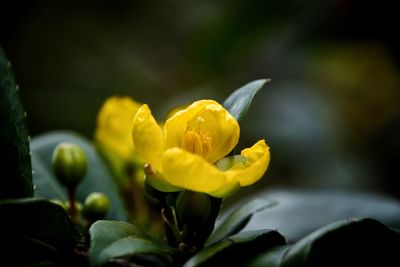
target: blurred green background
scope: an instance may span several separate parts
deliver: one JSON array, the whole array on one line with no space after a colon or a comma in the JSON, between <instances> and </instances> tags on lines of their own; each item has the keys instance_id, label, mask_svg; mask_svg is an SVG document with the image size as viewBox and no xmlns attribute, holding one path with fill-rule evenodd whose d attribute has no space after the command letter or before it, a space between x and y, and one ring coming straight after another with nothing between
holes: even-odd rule
<instances>
[{"instance_id":1,"label":"blurred green background","mask_svg":"<svg viewBox=\"0 0 400 267\"><path fill-rule=\"evenodd\" d=\"M388 1L315 0L303 1L254 0L188 1L59 1L41 0L37 1L3 1L0 8L0 42L13 65L16 78L20 86L22 99L28 115L29 130L33 136L53 129L70 129L91 138L95 128L96 115L103 101L110 95L129 95L141 102L148 103L160 120L171 107L201 98L212 98L222 102L233 90L250 81L261 78L271 78L272 82L257 95L246 119L241 125L241 147L248 146L260 138L266 138L272 150L272 162L264 180L241 194L275 185L298 186L379 192L400 198L400 180L398 166L400 151L400 74L399 70L400 54L396 8Z\"/></svg>"}]
</instances>

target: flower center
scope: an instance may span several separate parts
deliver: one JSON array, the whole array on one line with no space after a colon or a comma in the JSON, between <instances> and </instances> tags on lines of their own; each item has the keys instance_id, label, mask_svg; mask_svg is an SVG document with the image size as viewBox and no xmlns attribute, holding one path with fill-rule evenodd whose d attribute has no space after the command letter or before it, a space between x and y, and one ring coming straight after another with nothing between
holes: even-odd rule
<instances>
[{"instance_id":1,"label":"flower center","mask_svg":"<svg viewBox=\"0 0 400 267\"><path fill-rule=\"evenodd\" d=\"M181 147L186 150L190 152L201 156L206 159L206 156L211 149L212 148L213 140L205 131L199 129L187 128L183 137Z\"/></svg>"}]
</instances>

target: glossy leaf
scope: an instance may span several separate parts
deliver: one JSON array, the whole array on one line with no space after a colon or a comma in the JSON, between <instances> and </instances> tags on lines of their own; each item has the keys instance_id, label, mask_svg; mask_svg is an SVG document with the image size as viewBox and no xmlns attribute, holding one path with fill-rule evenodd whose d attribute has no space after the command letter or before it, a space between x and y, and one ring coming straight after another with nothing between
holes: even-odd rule
<instances>
[{"instance_id":1,"label":"glossy leaf","mask_svg":"<svg viewBox=\"0 0 400 267\"><path fill-rule=\"evenodd\" d=\"M235 117L237 121L241 121L246 114L256 93L264 86L264 84L270 81L270 79L262 79L256 80L251 82L236 90L225 100L223 104L226 109Z\"/></svg>"},{"instance_id":2,"label":"glossy leaf","mask_svg":"<svg viewBox=\"0 0 400 267\"><path fill-rule=\"evenodd\" d=\"M14 79L12 72L10 63L5 56L0 47L0 148L0 169L2 170L0 192L0 199L31 197L33 194L32 177L31 160L30 161L28 134L26 119L26 114L23 109L22 105L20 101L18 92L19 88Z\"/></svg>"},{"instance_id":3,"label":"glossy leaf","mask_svg":"<svg viewBox=\"0 0 400 267\"><path fill-rule=\"evenodd\" d=\"M258 231L242 232L236 235L228 237L205 248L187 261L183 267L209 266L242 266L247 260L252 258L262 251L264 251L276 246L281 246L285 244L284 238L277 232L273 230L260 230Z\"/></svg>"},{"instance_id":4,"label":"glossy leaf","mask_svg":"<svg viewBox=\"0 0 400 267\"><path fill-rule=\"evenodd\" d=\"M248 262L245 266L249 267L268 266L274 267L323 266L400 266L400 258L398 255L398 248L400 245L400 233L391 229L378 221L372 219L364 218L338 221L328 225L312 233L291 246L282 247L271 250L259 255Z\"/></svg>"},{"instance_id":5,"label":"glossy leaf","mask_svg":"<svg viewBox=\"0 0 400 267\"><path fill-rule=\"evenodd\" d=\"M253 197L271 199L279 203L278 205L262 211L254 215L252 219L243 230L248 231L267 228L272 229L277 229L281 234L285 236L289 243L295 242L314 231L330 223L340 220L358 217L368 217L376 219L391 227L400 228L400 202L390 198L374 194L338 191L332 190L309 190L281 189L271 190L251 196Z\"/></svg>"},{"instance_id":6,"label":"glossy leaf","mask_svg":"<svg viewBox=\"0 0 400 267\"><path fill-rule=\"evenodd\" d=\"M210 244L237 233L245 227L255 213L259 212L265 209L273 206L277 204L276 202L271 200L265 199L256 199L245 204L231 212L226 218L222 219L222 223L217 227L209 239L207 243Z\"/></svg>"},{"instance_id":7,"label":"glossy leaf","mask_svg":"<svg viewBox=\"0 0 400 267\"><path fill-rule=\"evenodd\" d=\"M11 262L19 267L18 263L29 263L34 260L55 259L67 254L72 254L72 250L80 240L81 237L75 226L63 208L44 199L26 198L25 199L9 200L0 201L0 212L1 216L0 225L0 234L3 242L2 251L2 262Z\"/></svg>"},{"instance_id":8,"label":"glossy leaf","mask_svg":"<svg viewBox=\"0 0 400 267\"><path fill-rule=\"evenodd\" d=\"M138 228L131 224L117 221L108 221L100 220L93 224L90 230L91 240L90 257L90 261L93 266L100 266L110 260L116 258L130 256L136 254L159 254L163 255L168 254L172 254L176 252L174 249L155 242Z\"/></svg>"},{"instance_id":9,"label":"glossy leaf","mask_svg":"<svg viewBox=\"0 0 400 267\"><path fill-rule=\"evenodd\" d=\"M58 181L55 177L51 169L47 166L42 161L37 153L33 152L31 156L33 169L34 169L33 180L35 184L35 195L49 198L53 198L61 200L64 202L68 200L65 189Z\"/></svg>"},{"instance_id":10,"label":"glossy leaf","mask_svg":"<svg viewBox=\"0 0 400 267\"><path fill-rule=\"evenodd\" d=\"M71 132L61 131L55 131L33 138L31 142L33 170L34 170L33 180L35 185L35 196L50 198L58 198L66 201L66 190L58 181L52 172L51 161L53 150L60 142L71 142L80 146L86 153L88 161L88 170L84 179L77 189L77 197L79 201L84 202L85 198L92 192L103 192L111 199L111 207L106 217L110 219L127 220L127 214L122 200L119 194L117 186L111 174L104 161L95 149L91 142L79 135Z\"/></svg>"},{"instance_id":11,"label":"glossy leaf","mask_svg":"<svg viewBox=\"0 0 400 267\"><path fill-rule=\"evenodd\" d=\"M284 245L282 246L277 246L267 250L262 253L260 253L250 260L243 264L243 267L262 267L266 266L271 267L281 267L282 260L284 256L284 255L288 250L291 246Z\"/></svg>"},{"instance_id":12,"label":"glossy leaf","mask_svg":"<svg viewBox=\"0 0 400 267\"><path fill-rule=\"evenodd\" d=\"M298 266L305 263L310 266L342 266L347 264L351 266L371 264L377 266L400 266L400 259L396 253L400 245L400 233L394 231L377 221L370 219L353 219L333 223L314 232L294 245L285 253L283 266ZM395 265L390 265L396 263Z\"/></svg>"}]
</instances>

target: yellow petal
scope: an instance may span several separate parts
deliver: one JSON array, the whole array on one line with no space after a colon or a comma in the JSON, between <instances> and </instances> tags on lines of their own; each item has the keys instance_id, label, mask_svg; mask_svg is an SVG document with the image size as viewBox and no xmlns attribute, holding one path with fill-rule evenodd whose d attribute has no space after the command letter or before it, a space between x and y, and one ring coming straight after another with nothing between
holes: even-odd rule
<instances>
[{"instance_id":1,"label":"yellow petal","mask_svg":"<svg viewBox=\"0 0 400 267\"><path fill-rule=\"evenodd\" d=\"M166 147L180 147L190 152L201 156L212 163L227 155L235 146L238 142L240 130L238 123L221 105L214 101L210 100L201 100L194 103L184 110L179 111L166 122L165 127L165 133Z\"/></svg>"},{"instance_id":2,"label":"yellow petal","mask_svg":"<svg viewBox=\"0 0 400 267\"><path fill-rule=\"evenodd\" d=\"M228 183L226 175L204 159L201 156L190 153L180 148L172 148L166 150L162 159L162 170L164 179L172 185L182 188L198 192L209 193L219 190Z\"/></svg>"},{"instance_id":3,"label":"yellow petal","mask_svg":"<svg viewBox=\"0 0 400 267\"><path fill-rule=\"evenodd\" d=\"M170 110L168 112L166 116L166 120L167 120L177 113L178 112L183 110L187 108L190 105L178 105L180 106L176 106Z\"/></svg>"},{"instance_id":4,"label":"yellow petal","mask_svg":"<svg viewBox=\"0 0 400 267\"><path fill-rule=\"evenodd\" d=\"M160 170L161 166L161 157L164 149L163 140L162 130L161 129L152 115L148 105L144 104L140 108L137 112L133 120L132 135L133 142L135 146L135 151L146 163L150 163L152 166L158 170Z\"/></svg>"},{"instance_id":5,"label":"yellow petal","mask_svg":"<svg viewBox=\"0 0 400 267\"><path fill-rule=\"evenodd\" d=\"M230 196L239 191L240 187L240 185L238 181L235 181L233 180L224 185L219 189L215 191L208 193L210 195L217 198L225 198Z\"/></svg>"},{"instance_id":6,"label":"yellow petal","mask_svg":"<svg viewBox=\"0 0 400 267\"><path fill-rule=\"evenodd\" d=\"M144 168L145 170L145 178L149 185L161 192L173 192L180 191L183 189L176 187L175 187L166 182L162 175L159 171L155 170L148 164L146 164Z\"/></svg>"},{"instance_id":7,"label":"yellow petal","mask_svg":"<svg viewBox=\"0 0 400 267\"><path fill-rule=\"evenodd\" d=\"M265 140L260 140L250 148L243 149L240 155L246 159L246 161L240 160L234 163L232 167L225 172L229 179L230 180L239 182L241 186L246 186L254 183L260 179L263 175L267 169L270 161L270 154L268 145L265 142Z\"/></svg>"},{"instance_id":8,"label":"yellow petal","mask_svg":"<svg viewBox=\"0 0 400 267\"><path fill-rule=\"evenodd\" d=\"M134 149L133 143L131 137L131 132L132 120L140 106L141 105L128 97L119 97L115 96L107 99L102 106L98 114L97 121L97 126L94 137L95 141L101 148L111 152L125 159L129 159L132 156Z\"/></svg>"}]
</instances>

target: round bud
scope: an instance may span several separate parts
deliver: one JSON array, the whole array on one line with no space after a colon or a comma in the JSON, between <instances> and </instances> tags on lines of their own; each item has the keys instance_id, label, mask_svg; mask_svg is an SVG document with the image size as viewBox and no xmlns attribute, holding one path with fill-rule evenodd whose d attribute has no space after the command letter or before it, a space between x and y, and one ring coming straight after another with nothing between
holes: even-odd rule
<instances>
[{"instance_id":1,"label":"round bud","mask_svg":"<svg viewBox=\"0 0 400 267\"><path fill-rule=\"evenodd\" d=\"M110 206L110 202L109 198L105 194L97 192L92 192L94 193L89 194L85 201L84 206L84 215L87 219L92 220L97 220L105 218L106 215Z\"/></svg>"},{"instance_id":2,"label":"round bud","mask_svg":"<svg viewBox=\"0 0 400 267\"><path fill-rule=\"evenodd\" d=\"M56 176L60 182L64 185L68 187L76 187L83 179L86 173L87 167L87 161L85 153L79 146L71 143L61 143L53 150L52 162L53 170Z\"/></svg>"},{"instance_id":3,"label":"round bud","mask_svg":"<svg viewBox=\"0 0 400 267\"><path fill-rule=\"evenodd\" d=\"M207 194L190 191L186 190L186 191L181 191L177 198L176 205L176 211L178 216L181 221L185 224L196 226L200 225L207 220L210 214L211 208L211 203L210 198Z\"/></svg>"}]
</instances>

